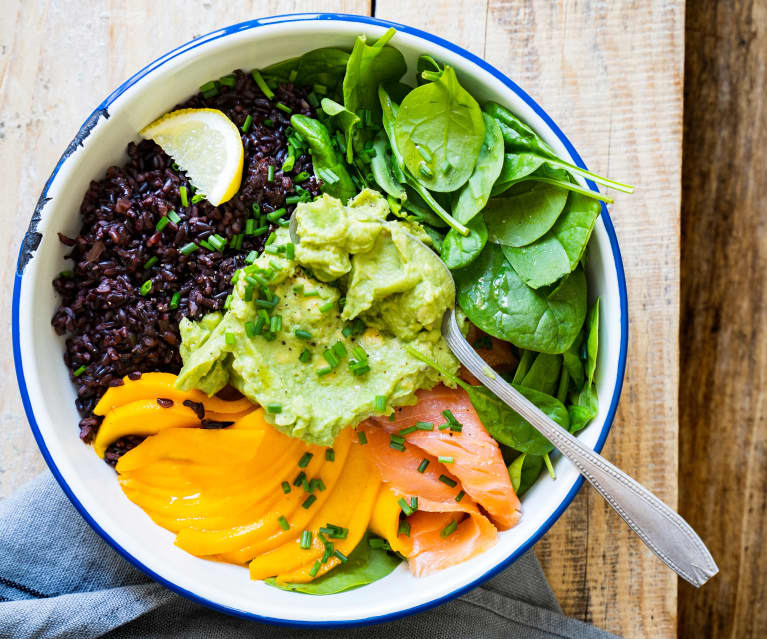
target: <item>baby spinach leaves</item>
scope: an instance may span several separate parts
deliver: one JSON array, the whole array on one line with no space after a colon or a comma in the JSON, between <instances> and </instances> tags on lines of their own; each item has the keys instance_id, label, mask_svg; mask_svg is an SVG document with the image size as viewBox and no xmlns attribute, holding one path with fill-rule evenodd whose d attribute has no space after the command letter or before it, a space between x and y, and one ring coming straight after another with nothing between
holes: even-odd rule
<instances>
[{"instance_id":1,"label":"baby spinach leaves","mask_svg":"<svg viewBox=\"0 0 767 639\"><path fill-rule=\"evenodd\" d=\"M544 456L522 453L509 465L508 469L513 488L518 497L523 495L535 482L543 470L544 464Z\"/></svg>"},{"instance_id":2,"label":"baby spinach leaves","mask_svg":"<svg viewBox=\"0 0 767 639\"><path fill-rule=\"evenodd\" d=\"M331 119L336 129L341 131L345 137L347 150L347 162L351 164L353 158L355 129L360 123L360 119L358 115L350 111L340 104L328 98L323 98L321 102L321 106L323 110Z\"/></svg>"},{"instance_id":3,"label":"baby spinach leaves","mask_svg":"<svg viewBox=\"0 0 767 639\"><path fill-rule=\"evenodd\" d=\"M578 268L557 286L533 289L524 283L505 258L499 246L489 243L477 259L467 266L454 272L458 293L459 304L470 320L488 334L510 342L518 347L548 353L561 353L569 347L578 335L586 315L586 280L582 269Z\"/></svg>"},{"instance_id":4,"label":"baby spinach leaves","mask_svg":"<svg viewBox=\"0 0 767 639\"><path fill-rule=\"evenodd\" d=\"M472 173L485 137L485 126L479 104L460 84L452 67L446 66L434 81L417 87L405 97L400 106L394 129L396 143L402 154L406 167L417 180L428 189L439 192L451 192L461 187L469 178Z\"/></svg>"},{"instance_id":5,"label":"baby spinach leaves","mask_svg":"<svg viewBox=\"0 0 767 639\"><path fill-rule=\"evenodd\" d=\"M322 181L322 191L345 202L356 195L358 190L343 161L337 154L331 142L327 128L319 121L300 114L294 114L291 118L291 124L311 148L314 172Z\"/></svg>"},{"instance_id":6,"label":"baby spinach leaves","mask_svg":"<svg viewBox=\"0 0 767 639\"><path fill-rule=\"evenodd\" d=\"M344 106L350 111L358 114L363 111L370 114L370 121L378 123L381 119L381 107L378 97L379 86L394 83L402 77L407 69L403 55L395 48L385 46L396 32L392 27L372 45L366 44L366 37L362 35L358 36L349 57L343 82L343 96Z\"/></svg>"},{"instance_id":7,"label":"baby spinach leaves","mask_svg":"<svg viewBox=\"0 0 767 639\"><path fill-rule=\"evenodd\" d=\"M450 269L456 269L465 267L478 257L486 245L488 234L487 229L482 217L476 217L467 224L469 235L464 236L451 229L444 238L441 249L441 258Z\"/></svg>"},{"instance_id":8,"label":"baby spinach leaves","mask_svg":"<svg viewBox=\"0 0 767 639\"><path fill-rule=\"evenodd\" d=\"M459 222L467 223L475 217L486 205L494 185L503 167L503 140L501 135L500 128L495 120L483 112L482 115L485 125L485 137L472 173L468 181L459 191L452 207L452 214Z\"/></svg>"},{"instance_id":9,"label":"baby spinach leaves","mask_svg":"<svg viewBox=\"0 0 767 639\"><path fill-rule=\"evenodd\" d=\"M538 353L529 369L522 379L521 385L553 396L557 391L558 384L562 362L562 356L543 353Z\"/></svg>"},{"instance_id":10,"label":"baby spinach leaves","mask_svg":"<svg viewBox=\"0 0 767 639\"><path fill-rule=\"evenodd\" d=\"M503 246L503 252L515 270L527 285L536 288L552 284L569 273L576 267L584 252L596 220L601 211L601 202L571 192L564 211L547 233L532 243L521 247Z\"/></svg>"},{"instance_id":11,"label":"baby spinach leaves","mask_svg":"<svg viewBox=\"0 0 767 639\"><path fill-rule=\"evenodd\" d=\"M301 86L308 86L323 85L331 95L335 94L345 74L350 55L344 49L327 47L310 51L301 56L296 70L295 83Z\"/></svg>"},{"instance_id":12,"label":"baby spinach leaves","mask_svg":"<svg viewBox=\"0 0 767 639\"><path fill-rule=\"evenodd\" d=\"M518 247L532 243L542 236L552 227L564 208L568 197L567 191L547 184L537 183L530 188L519 192L513 192L510 196L490 199L484 211L484 217L487 224L490 240L504 245Z\"/></svg>"},{"instance_id":13,"label":"baby spinach leaves","mask_svg":"<svg viewBox=\"0 0 767 639\"><path fill-rule=\"evenodd\" d=\"M599 298L597 298L594 304L589 311L588 317L586 323L588 334L586 345L587 350L586 367L586 371L587 381L589 385L592 383L596 367L596 361L598 349L599 315Z\"/></svg>"},{"instance_id":14,"label":"baby spinach leaves","mask_svg":"<svg viewBox=\"0 0 767 639\"><path fill-rule=\"evenodd\" d=\"M492 188L491 195L495 196L506 191L512 186L532 174L545 162L545 158L534 153L528 152L522 152L518 153L505 153L502 168Z\"/></svg>"},{"instance_id":15,"label":"baby spinach leaves","mask_svg":"<svg viewBox=\"0 0 767 639\"><path fill-rule=\"evenodd\" d=\"M371 170L375 181L386 193L395 198L403 199L406 195L403 187L399 180L394 177L393 168L392 152L388 140L384 131L380 130L377 134L373 143L373 147L375 154L371 161Z\"/></svg>"}]
</instances>

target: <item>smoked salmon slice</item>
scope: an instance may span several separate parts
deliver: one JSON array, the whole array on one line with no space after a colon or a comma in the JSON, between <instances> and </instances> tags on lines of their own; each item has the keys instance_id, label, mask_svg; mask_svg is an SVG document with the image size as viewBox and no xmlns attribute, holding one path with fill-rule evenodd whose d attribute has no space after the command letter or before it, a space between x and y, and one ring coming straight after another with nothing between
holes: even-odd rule
<instances>
[{"instance_id":1,"label":"smoked salmon slice","mask_svg":"<svg viewBox=\"0 0 767 639\"><path fill-rule=\"evenodd\" d=\"M505 530L514 526L521 516L521 505L514 491L498 443L487 433L464 389L452 389L440 385L429 391L417 391L418 404L396 409L393 422L386 418L371 418L364 424L377 426L390 434L398 433L420 422L434 423L434 430L416 430L405 435L406 445L414 446L431 456L426 473L417 473L418 460L414 469L411 464L398 463L402 453L388 447L388 437L385 448L394 454L379 452L376 461L380 471L382 463L396 464L383 480L391 482L396 489L418 496L432 497L418 492L427 473L445 474L460 481L461 488L482 507L499 529ZM447 422L446 411L450 412L461 425L461 432L448 429L439 430L439 426ZM430 461L440 456L453 459L453 463L437 465ZM444 502L454 501L456 489Z\"/></svg>"}]
</instances>

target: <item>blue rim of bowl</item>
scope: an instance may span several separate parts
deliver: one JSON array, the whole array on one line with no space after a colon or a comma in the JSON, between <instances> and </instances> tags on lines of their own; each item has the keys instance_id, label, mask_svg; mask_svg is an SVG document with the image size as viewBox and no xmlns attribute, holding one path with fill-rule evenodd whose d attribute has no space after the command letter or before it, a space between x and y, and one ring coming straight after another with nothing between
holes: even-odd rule
<instances>
[{"instance_id":1,"label":"blue rim of bowl","mask_svg":"<svg viewBox=\"0 0 767 639\"><path fill-rule=\"evenodd\" d=\"M12 303L12 331L13 353L17 379L25 411L38 446L52 473L69 499L87 522L106 542L124 558L147 575L177 593L217 611L243 618L279 625L298 627L339 627L358 626L391 621L423 611L447 602L474 588L510 565L535 544L557 520L572 501L583 483L583 477L579 476L571 489L557 508L526 542L504 560L470 583L434 600L396 612L361 619L326 622L318 621L301 621L263 616L223 605L204 598L162 577L122 548L90 515L63 478L46 445L36 421L24 377L19 335L19 308L23 270L17 269L14 284ZM442 38L413 27L372 17L337 13L299 13L281 15L245 21L212 32L178 47L151 62L118 87L93 111L80 130L93 120L94 115L105 109L128 89L148 74L179 55L220 38L257 27L300 21L324 20L359 23L387 28L393 27L400 31L431 42L461 56L479 66L517 94L551 129L563 144L579 167L588 168L563 132L533 98L496 68L477 56ZM624 380L628 339L628 312L627 291L623 263L614 227L604 204L601 215L608 236L615 265L619 292L621 333L616 383L607 415L594 449L598 453L603 447L615 416ZM67 157L62 156L47 181L41 196L44 200L53 181ZM590 189L599 191L594 182L587 180ZM23 241L18 260L25 251Z\"/></svg>"}]
</instances>

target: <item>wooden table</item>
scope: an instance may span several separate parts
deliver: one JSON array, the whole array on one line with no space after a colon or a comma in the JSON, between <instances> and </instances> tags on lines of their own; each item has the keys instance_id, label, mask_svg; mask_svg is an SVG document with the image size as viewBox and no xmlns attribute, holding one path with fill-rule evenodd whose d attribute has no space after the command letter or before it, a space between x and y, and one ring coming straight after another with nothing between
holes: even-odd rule
<instances>
[{"instance_id":1,"label":"wooden table","mask_svg":"<svg viewBox=\"0 0 767 639\"><path fill-rule=\"evenodd\" d=\"M677 501L677 422L680 200L684 8L680 0L596 3L507 0L433 0L427 8L412 0L379 0L373 4L376 16L424 28L462 45L500 68L536 98L560 125L593 170L639 185L635 196L616 194L612 214L623 253L629 289L630 339L627 374L620 409L604 453L674 507ZM0 245L5 287L9 291L19 243L39 192L58 157L86 115L114 87L157 55L195 36L247 18L298 11L325 10L370 14L371 3L363 0L218 3L196 0L170 2L85 0L79 2L6 0L0 25L0 190L8 204L1 210L7 239ZM536 548L553 588L567 613L627 637L676 637L677 581L591 490L585 487L565 514ZM0 379L0 495L6 494L44 467L24 418L13 376L9 372ZM6 335L10 332L10 294L0 300ZM10 349L5 348L0 365L6 372L12 368Z\"/></svg>"}]
</instances>

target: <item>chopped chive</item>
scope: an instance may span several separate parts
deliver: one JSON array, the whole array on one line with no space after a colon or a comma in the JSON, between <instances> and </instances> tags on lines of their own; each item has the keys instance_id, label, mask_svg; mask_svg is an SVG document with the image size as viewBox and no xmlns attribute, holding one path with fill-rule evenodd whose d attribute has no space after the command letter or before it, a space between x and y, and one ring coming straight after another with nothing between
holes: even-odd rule
<instances>
[{"instance_id":1,"label":"chopped chive","mask_svg":"<svg viewBox=\"0 0 767 639\"><path fill-rule=\"evenodd\" d=\"M291 492L291 488L289 483L287 481L283 481L281 484L282 489L285 494L287 494Z\"/></svg>"},{"instance_id":2,"label":"chopped chive","mask_svg":"<svg viewBox=\"0 0 767 639\"><path fill-rule=\"evenodd\" d=\"M252 235L259 236L264 235L267 231L268 233L268 226L262 226L257 228L253 231Z\"/></svg>"},{"instance_id":3,"label":"chopped chive","mask_svg":"<svg viewBox=\"0 0 767 639\"><path fill-rule=\"evenodd\" d=\"M253 264L257 258L258 256L257 252L255 251L250 251L250 252L245 258L245 263L249 264Z\"/></svg>"},{"instance_id":4,"label":"chopped chive","mask_svg":"<svg viewBox=\"0 0 767 639\"><path fill-rule=\"evenodd\" d=\"M292 113L292 109L288 106L281 102L276 102L275 106L282 111L289 114Z\"/></svg>"},{"instance_id":5,"label":"chopped chive","mask_svg":"<svg viewBox=\"0 0 767 639\"><path fill-rule=\"evenodd\" d=\"M266 405L266 409L268 413L273 414L277 414L282 412L282 405L278 403L271 403ZM299 464L299 467L304 467L305 465Z\"/></svg>"},{"instance_id":6,"label":"chopped chive","mask_svg":"<svg viewBox=\"0 0 767 639\"><path fill-rule=\"evenodd\" d=\"M267 174L267 181L272 183L274 179L275 169L273 165L269 165L268 167Z\"/></svg>"},{"instance_id":7,"label":"chopped chive","mask_svg":"<svg viewBox=\"0 0 767 639\"><path fill-rule=\"evenodd\" d=\"M333 371L333 367L327 366L329 367L324 367L319 369L316 371L317 375L317 376L321 377L331 373Z\"/></svg>"},{"instance_id":8,"label":"chopped chive","mask_svg":"<svg viewBox=\"0 0 767 639\"><path fill-rule=\"evenodd\" d=\"M268 221L274 222L284 215L285 215L287 211L286 208L282 207L266 215Z\"/></svg>"},{"instance_id":9,"label":"chopped chive","mask_svg":"<svg viewBox=\"0 0 767 639\"><path fill-rule=\"evenodd\" d=\"M300 173L295 176L294 175L293 182L299 184L309 179L310 175L309 173L305 171L301 171Z\"/></svg>"},{"instance_id":10,"label":"chopped chive","mask_svg":"<svg viewBox=\"0 0 767 639\"><path fill-rule=\"evenodd\" d=\"M326 461L330 461L331 462L335 461L335 452L333 448L327 448L325 452L325 457Z\"/></svg>"},{"instance_id":11,"label":"chopped chive","mask_svg":"<svg viewBox=\"0 0 767 639\"><path fill-rule=\"evenodd\" d=\"M366 435L363 431L359 431L357 432L358 436L358 439L361 445L363 445L367 444L367 439Z\"/></svg>"},{"instance_id":12,"label":"chopped chive","mask_svg":"<svg viewBox=\"0 0 767 639\"><path fill-rule=\"evenodd\" d=\"M304 349L299 356L299 360L304 363L308 363L311 361L312 357L311 351L307 350L309 349Z\"/></svg>"},{"instance_id":13,"label":"chopped chive","mask_svg":"<svg viewBox=\"0 0 767 639\"><path fill-rule=\"evenodd\" d=\"M450 424L449 427L452 432L462 432L463 425L459 423L455 423L457 424Z\"/></svg>"},{"instance_id":14,"label":"chopped chive","mask_svg":"<svg viewBox=\"0 0 767 639\"><path fill-rule=\"evenodd\" d=\"M416 148L419 153L427 163L431 163L433 159L431 152L425 147L416 143Z\"/></svg>"},{"instance_id":15,"label":"chopped chive","mask_svg":"<svg viewBox=\"0 0 767 639\"><path fill-rule=\"evenodd\" d=\"M315 495L311 494L306 499L302 504L303 509L309 509L314 502L315 502L317 498Z\"/></svg>"},{"instance_id":16,"label":"chopped chive","mask_svg":"<svg viewBox=\"0 0 767 639\"><path fill-rule=\"evenodd\" d=\"M180 253L184 255L188 255L190 254L199 248L195 243L191 242L189 242L180 249L179 250Z\"/></svg>"},{"instance_id":17,"label":"chopped chive","mask_svg":"<svg viewBox=\"0 0 767 639\"><path fill-rule=\"evenodd\" d=\"M180 297L180 292L174 292L170 302L170 308L173 309L177 309L179 305Z\"/></svg>"},{"instance_id":18,"label":"chopped chive","mask_svg":"<svg viewBox=\"0 0 767 639\"><path fill-rule=\"evenodd\" d=\"M334 303L332 300L322 304L319 308L320 312L324 313L330 310L334 307Z\"/></svg>"},{"instance_id":19,"label":"chopped chive","mask_svg":"<svg viewBox=\"0 0 767 639\"><path fill-rule=\"evenodd\" d=\"M321 563L318 559L315 563L309 572L310 577L316 577L321 567Z\"/></svg>"},{"instance_id":20,"label":"chopped chive","mask_svg":"<svg viewBox=\"0 0 767 639\"><path fill-rule=\"evenodd\" d=\"M358 344L354 344L351 348L353 355L360 360L367 360L367 354L365 350Z\"/></svg>"},{"instance_id":21,"label":"chopped chive","mask_svg":"<svg viewBox=\"0 0 767 639\"><path fill-rule=\"evenodd\" d=\"M429 431L433 431L434 429L434 424L431 422L424 422L420 421L422 422L417 422L415 426L418 430Z\"/></svg>"},{"instance_id":22,"label":"chopped chive","mask_svg":"<svg viewBox=\"0 0 767 639\"><path fill-rule=\"evenodd\" d=\"M457 482L443 474L441 474L438 479L443 483L451 487L455 487L457 484Z\"/></svg>"},{"instance_id":23,"label":"chopped chive","mask_svg":"<svg viewBox=\"0 0 767 639\"><path fill-rule=\"evenodd\" d=\"M419 473L424 473L430 462L428 459L423 459L419 465L417 469Z\"/></svg>"},{"instance_id":24,"label":"chopped chive","mask_svg":"<svg viewBox=\"0 0 767 639\"><path fill-rule=\"evenodd\" d=\"M199 243L202 247L212 252L216 250L214 247L205 240L200 240Z\"/></svg>"},{"instance_id":25,"label":"chopped chive","mask_svg":"<svg viewBox=\"0 0 767 639\"><path fill-rule=\"evenodd\" d=\"M300 541L300 547L303 549L310 549L312 541L313 536L311 532L305 529L302 533Z\"/></svg>"},{"instance_id":26,"label":"chopped chive","mask_svg":"<svg viewBox=\"0 0 767 639\"><path fill-rule=\"evenodd\" d=\"M414 511L408 503L404 498L399 498L398 503L403 513L407 516L412 515Z\"/></svg>"},{"instance_id":27,"label":"chopped chive","mask_svg":"<svg viewBox=\"0 0 767 639\"><path fill-rule=\"evenodd\" d=\"M151 280L146 280L142 285L139 292L142 296L146 296L151 290L153 285Z\"/></svg>"},{"instance_id":28,"label":"chopped chive","mask_svg":"<svg viewBox=\"0 0 767 639\"><path fill-rule=\"evenodd\" d=\"M225 343L228 345L232 346L236 343L236 339L234 334L230 332L226 332L225 335Z\"/></svg>"},{"instance_id":29,"label":"chopped chive","mask_svg":"<svg viewBox=\"0 0 767 639\"><path fill-rule=\"evenodd\" d=\"M263 124L268 127L271 128L274 126L274 123L272 119L270 118L266 118L263 120Z\"/></svg>"},{"instance_id":30,"label":"chopped chive","mask_svg":"<svg viewBox=\"0 0 767 639\"><path fill-rule=\"evenodd\" d=\"M335 343L332 347L332 349L336 356L340 359L347 355L347 351L343 343L339 341Z\"/></svg>"},{"instance_id":31,"label":"chopped chive","mask_svg":"<svg viewBox=\"0 0 767 639\"><path fill-rule=\"evenodd\" d=\"M82 365L76 369L73 373L74 377L79 377L86 369L86 365Z\"/></svg>"},{"instance_id":32,"label":"chopped chive","mask_svg":"<svg viewBox=\"0 0 767 639\"><path fill-rule=\"evenodd\" d=\"M405 452L405 448L404 444L393 441L390 440L389 445L389 447L400 452Z\"/></svg>"},{"instance_id":33,"label":"chopped chive","mask_svg":"<svg viewBox=\"0 0 767 639\"><path fill-rule=\"evenodd\" d=\"M330 349L326 349L323 353L323 356L330 366L333 368L338 367L339 361L334 352Z\"/></svg>"},{"instance_id":34,"label":"chopped chive","mask_svg":"<svg viewBox=\"0 0 767 639\"><path fill-rule=\"evenodd\" d=\"M441 424L437 429L441 431L450 428L450 424L448 423L443 423L445 424Z\"/></svg>"},{"instance_id":35,"label":"chopped chive","mask_svg":"<svg viewBox=\"0 0 767 639\"><path fill-rule=\"evenodd\" d=\"M253 122L252 115L248 114L241 128L242 133L247 133L252 125L252 120Z\"/></svg>"},{"instance_id":36,"label":"chopped chive","mask_svg":"<svg viewBox=\"0 0 767 639\"><path fill-rule=\"evenodd\" d=\"M289 530L290 526L287 520L284 516L281 515L278 519L278 522L281 528L286 531Z\"/></svg>"},{"instance_id":37,"label":"chopped chive","mask_svg":"<svg viewBox=\"0 0 767 639\"><path fill-rule=\"evenodd\" d=\"M399 433L402 437L403 436L407 435L418 430L416 426L411 426L400 430Z\"/></svg>"},{"instance_id":38,"label":"chopped chive","mask_svg":"<svg viewBox=\"0 0 767 639\"><path fill-rule=\"evenodd\" d=\"M145 262L144 267L145 270L150 268L159 262L159 258L156 256L152 256L150 259Z\"/></svg>"},{"instance_id":39,"label":"chopped chive","mask_svg":"<svg viewBox=\"0 0 767 639\"><path fill-rule=\"evenodd\" d=\"M243 299L247 302L251 302L253 298L254 293L254 289L255 287L251 284L247 284L245 288Z\"/></svg>"},{"instance_id":40,"label":"chopped chive","mask_svg":"<svg viewBox=\"0 0 767 639\"><path fill-rule=\"evenodd\" d=\"M384 539L373 537L368 538L368 544L371 549L378 549L391 550L391 546Z\"/></svg>"},{"instance_id":41,"label":"chopped chive","mask_svg":"<svg viewBox=\"0 0 767 639\"><path fill-rule=\"evenodd\" d=\"M334 555L343 563L345 563L348 559L346 555L343 554L340 550L336 549L335 548Z\"/></svg>"},{"instance_id":42,"label":"chopped chive","mask_svg":"<svg viewBox=\"0 0 767 639\"><path fill-rule=\"evenodd\" d=\"M317 84L313 84L313 88L314 92L323 95L327 93L327 87L323 84L315 83Z\"/></svg>"},{"instance_id":43,"label":"chopped chive","mask_svg":"<svg viewBox=\"0 0 767 639\"><path fill-rule=\"evenodd\" d=\"M320 528L319 531L328 537L334 539L346 539L348 536L349 529L339 526L333 524L327 523L325 526Z\"/></svg>"},{"instance_id":44,"label":"chopped chive","mask_svg":"<svg viewBox=\"0 0 767 639\"><path fill-rule=\"evenodd\" d=\"M217 87L215 87L211 89L202 93L203 97L207 99L214 97L218 95L218 91Z\"/></svg>"},{"instance_id":45,"label":"chopped chive","mask_svg":"<svg viewBox=\"0 0 767 639\"><path fill-rule=\"evenodd\" d=\"M275 296L270 300L262 300L260 299L254 300L254 304L264 309L269 308L273 308L277 305L279 298Z\"/></svg>"},{"instance_id":46,"label":"chopped chive","mask_svg":"<svg viewBox=\"0 0 767 639\"><path fill-rule=\"evenodd\" d=\"M381 412L385 411L386 407L386 397L382 395L377 395L374 400L375 402L374 407L377 412Z\"/></svg>"},{"instance_id":47,"label":"chopped chive","mask_svg":"<svg viewBox=\"0 0 767 639\"><path fill-rule=\"evenodd\" d=\"M192 204L196 204L205 199L207 195L200 193L195 193L192 198L191 201Z\"/></svg>"},{"instance_id":48,"label":"chopped chive","mask_svg":"<svg viewBox=\"0 0 767 639\"><path fill-rule=\"evenodd\" d=\"M282 328L282 316L276 315L271 317L270 324L270 331L274 333L279 332Z\"/></svg>"},{"instance_id":49,"label":"chopped chive","mask_svg":"<svg viewBox=\"0 0 767 639\"><path fill-rule=\"evenodd\" d=\"M409 537L411 529L409 521L403 521L399 523L398 536L404 535Z\"/></svg>"},{"instance_id":50,"label":"chopped chive","mask_svg":"<svg viewBox=\"0 0 767 639\"><path fill-rule=\"evenodd\" d=\"M446 175L453 169L453 167L449 160L446 160L443 164L441 168L443 174Z\"/></svg>"},{"instance_id":51,"label":"chopped chive","mask_svg":"<svg viewBox=\"0 0 767 639\"><path fill-rule=\"evenodd\" d=\"M173 210L172 210L167 213L167 217L168 217L170 221L177 225L181 220L181 217Z\"/></svg>"},{"instance_id":52,"label":"chopped chive","mask_svg":"<svg viewBox=\"0 0 767 639\"><path fill-rule=\"evenodd\" d=\"M340 179L336 173L328 168L326 168L321 170L317 169L318 176L325 182L331 185L337 183Z\"/></svg>"},{"instance_id":53,"label":"chopped chive","mask_svg":"<svg viewBox=\"0 0 767 639\"><path fill-rule=\"evenodd\" d=\"M251 71L251 75L259 88L267 99L272 100L275 96L274 92L270 89L264 80L259 70L255 69Z\"/></svg>"},{"instance_id":54,"label":"chopped chive","mask_svg":"<svg viewBox=\"0 0 767 639\"><path fill-rule=\"evenodd\" d=\"M433 177L433 173L426 163L427 162L421 161L419 165L419 170L422 175L427 178L429 178Z\"/></svg>"},{"instance_id":55,"label":"chopped chive","mask_svg":"<svg viewBox=\"0 0 767 639\"><path fill-rule=\"evenodd\" d=\"M314 297L319 296L319 291L313 290L315 291L304 291L303 294L304 297Z\"/></svg>"},{"instance_id":56,"label":"chopped chive","mask_svg":"<svg viewBox=\"0 0 767 639\"><path fill-rule=\"evenodd\" d=\"M293 486L298 487L302 485L302 484L306 479L306 475L304 471L301 471L296 477L293 482Z\"/></svg>"},{"instance_id":57,"label":"chopped chive","mask_svg":"<svg viewBox=\"0 0 767 639\"><path fill-rule=\"evenodd\" d=\"M199 87L199 91L204 93L216 87L216 80L212 80L205 83Z\"/></svg>"},{"instance_id":58,"label":"chopped chive","mask_svg":"<svg viewBox=\"0 0 767 639\"><path fill-rule=\"evenodd\" d=\"M246 222L245 230L244 231L245 235L250 236L254 234L256 221L252 218L249 218Z\"/></svg>"},{"instance_id":59,"label":"chopped chive","mask_svg":"<svg viewBox=\"0 0 767 639\"><path fill-rule=\"evenodd\" d=\"M453 519L450 523L443 528L440 534L444 538L450 536L456 529L458 524L457 520Z\"/></svg>"},{"instance_id":60,"label":"chopped chive","mask_svg":"<svg viewBox=\"0 0 767 639\"><path fill-rule=\"evenodd\" d=\"M157 222L156 227L156 231L160 232L168 225L170 221L168 217L169 216L164 216Z\"/></svg>"},{"instance_id":61,"label":"chopped chive","mask_svg":"<svg viewBox=\"0 0 767 639\"><path fill-rule=\"evenodd\" d=\"M262 332L264 327L268 320L262 316L258 316L255 325L255 329L256 335L260 335Z\"/></svg>"},{"instance_id":62,"label":"chopped chive","mask_svg":"<svg viewBox=\"0 0 767 639\"><path fill-rule=\"evenodd\" d=\"M393 413L389 415L388 420L390 422L394 422L396 418L396 417L394 413Z\"/></svg>"},{"instance_id":63,"label":"chopped chive","mask_svg":"<svg viewBox=\"0 0 767 639\"><path fill-rule=\"evenodd\" d=\"M355 376L360 376L370 371L370 367L367 363L361 362L352 367L350 366L352 371Z\"/></svg>"},{"instance_id":64,"label":"chopped chive","mask_svg":"<svg viewBox=\"0 0 767 639\"><path fill-rule=\"evenodd\" d=\"M303 340L309 340L313 337L312 336L310 332L302 329L296 329L294 332L295 336Z\"/></svg>"},{"instance_id":65,"label":"chopped chive","mask_svg":"<svg viewBox=\"0 0 767 639\"><path fill-rule=\"evenodd\" d=\"M296 195L294 196L289 196L285 198L285 203L288 205L296 204L300 202L302 198L301 197L301 196Z\"/></svg>"},{"instance_id":66,"label":"chopped chive","mask_svg":"<svg viewBox=\"0 0 767 639\"><path fill-rule=\"evenodd\" d=\"M253 215L257 217L260 213L260 204L257 202L253 202L251 206Z\"/></svg>"},{"instance_id":67,"label":"chopped chive","mask_svg":"<svg viewBox=\"0 0 767 639\"><path fill-rule=\"evenodd\" d=\"M454 463L454 458L451 456L438 456L438 462L447 464L451 464Z\"/></svg>"},{"instance_id":68,"label":"chopped chive","mask_svg":"<svg viewBox=\"0 0 767 639\"><path fill-rule=\"evenodd\" d=\"M228 294L226 298L224 304L224 309L229 310L233 298L232 294Z\"/></svg>"},{"instance_id":69,"label":"chopped chive","mask_svg":"<svg viewBox=\"0 0 767 639\"><path fill-rule=\"evenodd\" d=\"M69 270L64 270L66 271L61 271L59 274L60 277L67 278L71 278L73 275L73 271Z\"/></svg>"},{"instance_id":70,"label":"chopped chive","mask_svg":"<svg viewBox=\"0 0 767 639\"><path fill-rule=\"evenodd\" d=\"M179 189L179 195L181 202L182 206L187 207L189 206L187 191L187 187L185 186L180 186Z\"/></svg>"},{"instance_id":71,"label":"chopped chive","mask_svg":"<svg viewBox=\"0 0 767 639\"><path fill-rule=\"evenodd\" d=\"M390 441L400 444L404 444L405 442L405 438L400 435L395 434L391 434L390 437Z\"/></svg>"},{"instance_id":72,"label":"chopped chive","mask_svg":"<svg viewBox=\"0 0 767 639\"><path fill-rule=\"evenodd\" d=\"M219 83L230 88L234 87L236 82L235 81L235 77L230 74L225 76L224 76L219 79Z\"/></svg>"},{"instance_id":73,"label":"chopped chive","mask_svg":"<svg viewBox=\"0 0 767 639\"><path fill-rule=\"evenodd\" d=\"M313 453L306 452L300 459L297 465L301 468L305 468L310 462L313 457Z\"/></svg>"},{"instance_id":74,"label":"chopped chive","mask_svg":"<svg viewBox=\"0 0 767 639\"><path fill-rule=\"evenodd\" d=\"M293 260L295 257L295 246L293 243L289 243L285 245L286 249L285 254L286 259Z\"/></svg>"},{"instance_id":75,"label":"chopped chive","mask_svg":"<svg viewBox=\"0 0 767 639\"><path fill-rule=\"evenodd\" d=\"M465 496L465 492L466 491L462 490L456 495L455 500L456 502L460 502L463 498Z\"/></svg>"}]
</instances>

